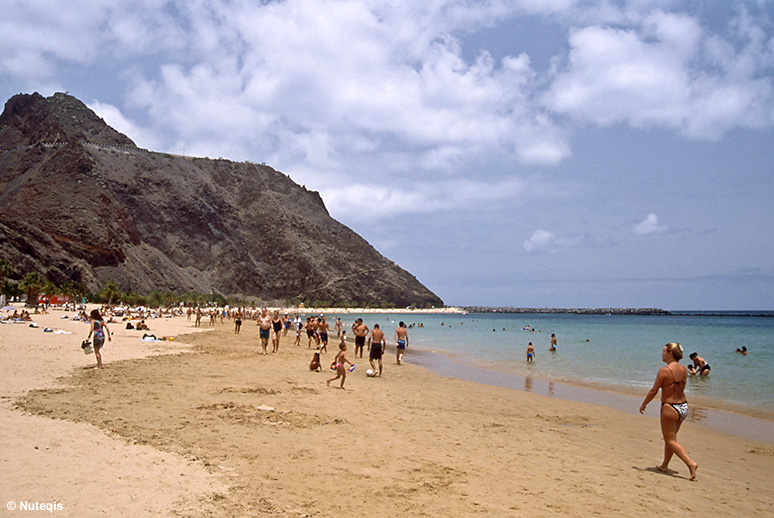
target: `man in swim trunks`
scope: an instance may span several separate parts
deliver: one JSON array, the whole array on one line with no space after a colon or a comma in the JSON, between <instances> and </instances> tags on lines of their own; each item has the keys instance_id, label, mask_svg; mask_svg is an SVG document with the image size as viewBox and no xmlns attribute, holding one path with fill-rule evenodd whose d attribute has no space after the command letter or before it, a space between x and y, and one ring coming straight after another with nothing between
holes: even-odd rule
<instances>
[{"instance_id":1,"label":"man in swim trunks","mask_svg":"<svg viewBox=\"0 0 774 518\"><path fill-rule=\"evenodd\" d=\"M235 317L235 334L239 334L241 328L242 320L242 313L238 308L234 315Z\"/></svg>"},{"instance_id":2,"label":"man in swim trunks","mask_svg":"<svg viewBox=\"0 0 774 518\"><path fill-rule=\"evenodd\" d=\"M317 328L316 328L320 343L321 343L320 349L321 353L323 351L327 352L328 336L328 331L330 331L329 325L326 320L324 315L317 319Z\"/></svg>"},{"instance_id":3,"label":"man in swim trunks","mask_svg":"<svg viewBox=\"0 0 774 518\"><path fill-rule=\"evenodd\" d=\"M693 362L696 370L696 374L703 376L709 375L711 369L709 364L701 357L695 352L694 352L689 355L689 357Z\"/></svg>"},{"instance_id":4,"label":"man in swim trunks","mask_svg":"<svg viewBox=\"0 0 774 518\"><path fill-rule=\"evenodd\" d=\"M532 362L535 355L535 351L532 342L529 342L526 350L526 354L527 362Z\"/></svg>"},{"instance_id":5,"label":"man in swim trunks","mask_svg":"<svg viewBox=\"0 0 774 518\"><path fill-rule=\"evenodd\" d=\"M409 340L405 324L402 320L396 329L395 333L396 347L397 351L396 354L397 364L401 365L403 356L408 345Z\"/></svg>"},{"instance_id":6,"label":"man in swim trunks","mask_svg":"<svg viewBox=\"0 0 774 518\"><path fill-rule=\"evenodd\" d=\"M263 350L263 355L267 355L267 348L272 326L272 319L268 312L266 308L262 308L262 309L257 322L260 328L260 337Z\"/></svg>"},{"instance_id":7,"label":"man in swim trunks","mask_svg":"<svg viewBox=\"0 0 774 518\"><path fill-rule=\"evenodd\" d=\"M311 349L311 344L313 340L316 340L316 331L317 327L316 320L312 317L308 317L306 323L306 332L308 339L308 349Z\"/></svg>"},{"instance_id":8,"label":"man in swim trunks","mask_svg":"<svg viewBox=\"0 0 774 518\"><path fill-rule=\"evenodd\" d=\"M374 362L378 360L378 376L382 377L383 364L382 357L386 347L386 341L384 333L380 329L378 324L374 324L374 327L368 338L369 350L369 361L373 370L376 371L376 367Z\"/></svg>"},{"instance_id":9,"label":"man in swim trunks","mask_svg":"<svg viewBox=\"0 0 774 518\"><path fill-rule=\"evenodd\" d=\"M355 338L355 357L358 358L358 350L360 355L359 357L362 358L363 356L363 352L366 341L366 337L369 331L369 329L363 322L362 318L358 318L352 327Z\"/></svg>"}]
</instances>

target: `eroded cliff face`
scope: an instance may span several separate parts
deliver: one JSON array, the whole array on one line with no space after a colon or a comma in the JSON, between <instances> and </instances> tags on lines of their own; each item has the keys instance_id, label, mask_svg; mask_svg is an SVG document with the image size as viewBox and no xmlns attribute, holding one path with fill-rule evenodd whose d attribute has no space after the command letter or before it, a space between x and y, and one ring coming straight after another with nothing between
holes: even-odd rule
<instances>
[{"instance_id":1,"label":"eroded cliff face","mask_svg":"<svg viewBox=\"0 0 774 518\"><path fill-rule=\"evenodd\" d=\"M126 289L144 293L154 290L182 293L191 291L267 299L305 298L335 302L418 304L442 305L441 300L403 269L381 255L363 239L329 215L318 193L302 188L285 175L265 165L167 155L137 148L129 138L109 127L80 101L63 93L47 98L34 94L10 98L0 119L0 238L0 256L13 264L16 275L35 270L55 281L81 282L95 292L107 278L116 280Z\"/></svg>"}]
</instances>

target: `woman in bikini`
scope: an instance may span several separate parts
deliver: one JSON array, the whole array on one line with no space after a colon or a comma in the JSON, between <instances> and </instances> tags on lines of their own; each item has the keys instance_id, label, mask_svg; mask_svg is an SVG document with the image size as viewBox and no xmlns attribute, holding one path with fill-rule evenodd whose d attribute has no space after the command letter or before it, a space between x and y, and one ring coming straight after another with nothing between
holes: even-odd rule
<instances>
[{"instance_id":1,"label":"woman in bikini","mask_svg":"<svg viewBox=\"0 0 774 518\"><path fill-rule=\"evenodd\" d=\"M273 332L271 336L272 340L273 349L272 353L278 353L279 349L280 341L280 334L283 329L283 323L278 311L274 310L274 315L271 321L272 325L272 330Z\"/></svg>"},{"instance_id":2,"label":"woman in bikini","mask_svg":"<svg viewBox=\"0 0 774 518\"><path fill-rule=\"evenodd\" d=\"M683 356L683 352L679 343L669 343L664 346L662 353L662 361L668 365L659 369L654 385L647 394L639 410L643 413L648 403L653 400L661 388L661 413L660 418L662 433L665 445L664 450L664 461L657 468L660 472L668 473L668 465L674 453L686 464L690 472L690 480L695 480L698 464L691 461L685 450L677 441L677 434L688 413L688 405L684 393L685 386L688 374L686 368L678 363Z\"/></svg>"}]
</instances>

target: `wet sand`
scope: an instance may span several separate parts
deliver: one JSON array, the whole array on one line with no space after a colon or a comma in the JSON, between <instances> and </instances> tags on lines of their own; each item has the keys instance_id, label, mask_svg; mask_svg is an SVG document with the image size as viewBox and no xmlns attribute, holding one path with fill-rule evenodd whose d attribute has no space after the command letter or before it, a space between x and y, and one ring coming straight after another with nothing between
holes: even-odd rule
<instances>
[{"instance_id":1,"label":"wet sand","mask_svg":"<svg viewBox=\"0 0 774 518\"><path fill-rule=\"evenodd\" d=\"M325 384L332 371L309 372L305 335L301 347L292 346L293 337L283 338L279 354L261 355L256 324L247 321L235 337L232 323L219 324L210 332L180 335L174 342L140 342L138 332L125 331L104 349L105 370L83 368L94 361L78 351L81 335L44 335L41 331L15 324L1 326L2 360L15 374L2 380L2 429L3 498L62 502L61 516L139 515L184 516L364 516L404 515L438 517L475 515L650 516L664 511L701 512L708 515L767 516L774 514L774 491L766 479L774 466L774 445L731 435L698 424L686 423L678 437L699 468L697 481L689 482L687 468L675 457L670 475L655 470L664 450L657 417L636 415L613 408L444 377L413 364L410 349L404 366L396 366L392 347L387 350L384 378L366 378L367 359L351 359L358 365L342 390ZM182 318L150 322L156 335L193 332L193 326ZM335 347L332 343L322 365L330 364Z\"/></svg>"},{"instance_id":2,"label":"wet sand","mask_svg":"<svg viewBox=\"0 0 774 518\"><path fill-rule=\"evenodd\" d=\"M449 355L432 351L421 351L414 355L415 363L443 376L447 376L490 385L514 389L566 400L589 403L613 408L636 415L647 389L630 387L626 388L595 384L574 383L548 379L538 376L526 376L459 361ZM774 446L774 413L695 397L691 395L687 423L701 424L729 434L760 441ZM650 405L645 415L657 416L659 412L659 405Z\"/></svg>"}]
</instances>

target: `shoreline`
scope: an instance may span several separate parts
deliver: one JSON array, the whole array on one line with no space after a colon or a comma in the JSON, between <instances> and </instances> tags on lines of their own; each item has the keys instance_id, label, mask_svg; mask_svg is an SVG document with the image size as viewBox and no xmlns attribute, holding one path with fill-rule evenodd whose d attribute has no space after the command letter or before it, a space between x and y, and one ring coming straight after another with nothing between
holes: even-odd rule
<instances>
[{"instance_id":1,"label":"shoreline","mask_svg":"<svg viewBox=\"0 0 774 518\"><path fill-rule=\"evenodd\" d=\"M423 367L436 373L464 380L523 391L540 393L570 401L581 401L605 406L636 414L640 402L649 387L636 387L600 382L588 382L578 379L556 379L543 375L526 376L520 373L510 372L496 366L478 362L472 366L467 364L470 360L451 352L434 349L425 345L419 348L413 345L412 350L419 352L427 358L445 358L439 362L429 361ZM743 405L738 403L702 397L691 397L692 407L702 409L694 415L689 415L688 420L705 424L719 423L719 429L727 433L765 441L774 444L774 410ZM466 314L465 307L456 307L421 309L343 308L277 308L266 309L290 313L296 309L302 314ZM751 418L750 422L735 426L729 414ZM54 306L53 311L62 313L75 311ZM760 431L766 422L772 425L772 430ZM567 388L556 395L556 384ZM99 308L99 304L89 303L88 310ZM204 322L198 331L211 330ZM16 302L15 309L25 309ZM185 316L171 317L178 321ZM348 343L355 345L350 335ZM388 350L394 351L394 346L388 346ZM611 393L619 397L610 398ZM629 404L632 398L635 404ZM492 382L481 380L497 380ZM722 414L710 415L717 412Z\"/></svg>"},{"instance_id":2,"label":"shoreline","mask_svg":"<svg viewBox=\"0 0 774 518\"><path fill-rule=\"evenodd\" d=\"M473 363L481 367L524 377L529 376L543 378L548 382L557 382L605 391L610 391L642 397L651 386L659 365L642 358L641 347L636 349L627 344L639 344L643 339L638 335L623 336L629 349L624 348L621 358L628 354L626 362L617 364L618 352L607 339L608 354L600 366L593 364L590 356L581 352L585 349L592 352L592 347L577 338L592 338L592 342L605 342L605 337L627 329L614 323L626 324L628 316L623 316L621 321L615 320L609 329L602 317L580 321L587 329L561 345L569 347L566 353L550 353L534 364L527 364L519 358L518 343L533 339L538 346L548 348L547 333L527 334L517 332L523 323L536 324L536 328L548 326L544 321L533 322L531 318L503 318L502 331L496 316L490 321L472 313L456 320L452 317L436 316L405 321L424 324L425 330L412 331L412 346L441 354L447 354L461 364ZM764 355L754 362L753 356L728 358L730 368L708 378L690 377L686 393L692 405L767 419L774 420L774 410L771 385L763 383L761 392L754 380L765 373L765 368L771 361L762 348ZM670 326L669 317L637 317L635 323L645 322L644 332L659 330L659 326ZM751 374L739 382L734 382L731 369L743 370L744 361L750 362ZM577 323L570 318L566 320L550 320L557 326L571 327ZM725 361L721 355L730 351L714 351L716 362ZM395 326L401 315L390 316ZM650 318L656 318L656 326L648 326ZM568 336L566 328L559 333L563 337ZM686 322L680 321L677 325L686 326ZM686 359L683 365L692 363Z\"/></svg>"},{"instance_id":3,"label":"shoreline","mask_svg":"<svg viewBox=\"0 0 774 518\"><path fill-rule=\"evenodd\" d=\"M638 409L647 389L600 383L585 383L579 380L555 379L539 375L526 376L478 363L471 364L454 354L442 351L413 347L420 354L413 356L419 360L415 364L440 375L468 381L533 393L565 400L592 404L613 408L634 415L639 415ZM687 422L698 423L735 436L774 444L774 412L706 398L691 398ZM649 408L649 414L658 415ZM407 361L411 361L411 356L406 356Z\"/></svg>"},{"instance_id":4,"label":"shoreline","mask_svg":"<svg viewBox=\"0 0 774 518\"><path fill-rule=\"evenodd\" d=\"M303 315L338 314L336 313L345 314L464 314L468 312L460 307L430 308L421 309L401 308L343 308L327 307L323 308L307 307L266 307L270 312L276 310L289 314L296 313Z\"/></svg>"}]
</instances>

